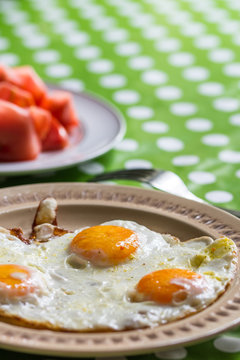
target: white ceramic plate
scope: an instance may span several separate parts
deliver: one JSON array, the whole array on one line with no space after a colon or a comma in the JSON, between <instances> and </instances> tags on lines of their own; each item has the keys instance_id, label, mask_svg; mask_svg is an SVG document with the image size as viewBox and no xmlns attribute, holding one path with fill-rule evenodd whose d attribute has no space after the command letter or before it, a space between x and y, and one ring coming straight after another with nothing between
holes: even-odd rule
<instances>
[{"instance_id":1,"label":"white ceramic plate","mask_svg":"<svg viewBox=\"0 0 240 360\"><path fill-rule=\"evenodd\" d=\"M75 107L83 129L77 128L70 138L70 147L61 151L42 152L37 159L32 161L14 162L0 162L0 175L14 175L35 173L63 168L82 163L97 157L105 153L114 147L122 138L125 132L125 122L121 114L109 104L93 95L82 93L77 93L71 92L73 97ZM57 87L50 85L48 90L57 89Z\"/></svg>"},{"instance_id":2,"label":"white ceramic plate","mask_svg":"<svg viewBox=\"0 0 240 360\"><path fill-rule=\"evenodd\" d=\"M0 225L8 228L21 226L25 232L30 229L36 209L40 200L48 196L54 196L59 204L58 213L58 224L67 229L74 229L86 226L91 226L115 219L122 219L135 221L157 232L171 233L184 241L191 238L206 235L216 238L222 236L228 236L232 238L240 250L240 220L235 217L209 205L189 200L158 191L141 189L134 187L68 182L70 183L54 183L27 185L0 189ZM235 278L222 296L204 310L191 316L156 327L137 330L91 333L73 333L34 329L27 328L0 322L0 348L30 353L70 357L97 357L134 355L168 350L206 340L224 331L240 324L240 269L239 264Z\"/></svg>"}]
</instances>

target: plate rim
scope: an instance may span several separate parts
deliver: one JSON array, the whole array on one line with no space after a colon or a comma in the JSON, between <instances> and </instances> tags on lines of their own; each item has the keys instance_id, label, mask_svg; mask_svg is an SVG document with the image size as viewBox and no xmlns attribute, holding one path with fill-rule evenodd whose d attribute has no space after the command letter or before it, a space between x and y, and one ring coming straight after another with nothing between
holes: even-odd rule
<instances>
[{"instance_id":1,"label":"plate rim","mask_svg":"<svg viewBox=\"0 0 240 360\"><path fill-rule=\"evenodd\" d=\"M18 175L21 176L41 173L45 171L47 172L65 169L79 164L83 164L88 162L99 157L99 156L103 155L115 147L123 138L126 133L127 126L125 117L121 111L110 101L101 95L92 91L79 91L69 90L62 86L51 83L45 83L48 87L60 90L66 91L75 96L79 96L83 98L89 99L94 102L97 103L102 107L113 114L117 122L119 129L116 135L104 146L99 149L93 154L85 157L83 161L76 160L68 164L62 165L61 164L54 166L54 164L49 168L45 168L43 167L35 169L17 170L2 170L1 165L7 164L4 162L0 162L0 174L0 175L7 176L14 176ZM20 162L6 162L11 165L22 163ZM30 164L36 160L33 160L28 162ZM50 151L46 153L52 154Z\"/></svg>"},{"instance_id":2,"label":"plate rim","mask_svg":"<svg viewBox=\"0 0 240 360\"><path fill-rule=\"evenodd\" d=\"M28 353L49 355L79 357L94 357L129 355L141 354L173 349L180 346L191 344L209 339L224 331L236 326L240 323L240 271L238 262L238 271L233 282L228 289L216 302L197 314L188 317L168 324L149 329L145 329L104 333L67 333L25 328L0 322L0 348ZM231 232L236 244L240 249L240 220L224 211L207 204L197 202L155 190L138 188L133 186L124 186L104 184L73 182L55 182L15 186L0 189L0 214L24 207L35 207L43 196L50 195L55 196L60 205L73 204L95 204L108 205L126 208L141 209L176 218L187 223L198 225L216 232L216 234L223 235Z\"/></svg>"}]
</instances>

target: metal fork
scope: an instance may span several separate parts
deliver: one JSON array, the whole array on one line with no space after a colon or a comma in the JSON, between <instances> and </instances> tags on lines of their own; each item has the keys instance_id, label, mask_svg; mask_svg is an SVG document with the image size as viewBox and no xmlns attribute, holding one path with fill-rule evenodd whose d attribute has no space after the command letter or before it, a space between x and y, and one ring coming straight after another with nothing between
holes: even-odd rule
<instances>
[{"instance_id":1,"label":"metal fork","mask_svg":"<svg viewBox=\"0 0 240 360\"><path fill-rule=\"evenodd\" d=\"M137 169L126 169L105 173L98 175L88 181L93 182L101 182L109 180L122 180L120 179L131 180L141 182L148 184L154 188L166 192L189 199L204 203L206 202L199 198L189 191L187 187L180 177L176 174L170 171L161 170L153 169L143 169L139 168ZM220 207L221 209L226 211L240 218L240 211L227 209Z\"/></svg>"}]
</instances>

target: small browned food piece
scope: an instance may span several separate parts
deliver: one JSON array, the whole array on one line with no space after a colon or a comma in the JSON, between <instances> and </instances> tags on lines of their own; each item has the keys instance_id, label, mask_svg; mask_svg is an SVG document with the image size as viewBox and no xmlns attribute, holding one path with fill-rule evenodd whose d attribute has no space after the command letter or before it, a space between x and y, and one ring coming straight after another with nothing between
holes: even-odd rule
<instances>
[{"instance_id":1,"label":"small browned food piece","mask_svg":"<svg viewBox=\"0 0 240 360\"><path fill-rule=\"evenodd\" d=\"M17 237L18 239L27 244L30 244L31 240L27 238L25 238L23 232L21 228L14 228L10 229L10 234Z\"/></svg>"},{"instance_id":2,"label":"small browned food piece","mask_svg":"<svg viewBox=\"0 0 240 360\"><path fill-rule=\"evenodd\" d=\"M37 241L41 242L45 242L49 240L52 236L59 236L64 235L64 234L69 232L70 231L59 228L58 227L48 223L43 223L45 224L41 224L34 227L34 237L36 240Z\"/></svg>"},{"instance_id":3,"label":"small browned food piece","mask_svg":"<svg viewBox=\"0 0 240 360\"><path fill-rule=\"evenodd\" d=\"M32 232L30 238L40 242L45 242L49 240L53 236L61 236L70 231L57 227L57 202L53 197L48 197L42 200L41 200L37 209L36 213L32 227Z\"/></svg>"},{"instance_id":4,"label":"small browned food piece","mask_svg":"<svg viewBox=\"0 0 240 360\"><path fill-rule=\"evenodd\" d=\"M45 223L55 225L57 225L57 217L56 219L57 213L57 202L54 198L50 197L44 198L46 199L41 200L37 209L36 213L32 227L35 228L35 226L40 225Z\"/></svg>"}]
</instances>

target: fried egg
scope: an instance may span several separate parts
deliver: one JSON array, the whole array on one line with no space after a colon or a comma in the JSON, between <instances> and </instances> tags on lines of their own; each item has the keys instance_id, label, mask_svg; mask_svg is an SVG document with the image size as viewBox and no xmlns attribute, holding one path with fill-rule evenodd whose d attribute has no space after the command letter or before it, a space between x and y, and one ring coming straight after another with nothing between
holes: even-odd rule
<instances>
[{"instance_id":1,"label":"fried egg","mask_svg":"<svg viewBox=\"0 0 240 360\"><path fill-rule=\"evenodd\" d=\"M224 291L235 275L237 263L237 248L233 241L225 237L214 240L209 237L202 237L183 242L168 234L160 234L132 221L114 220L96 226L79 229L72 233L67 233L61 236L53 236L45 242L24 243L15 236L0 231L0 314L3 319L19 318L27 325L57 330L79 331L122 330L157 326L195 313L205 308L216 300Z\"/></svg>"}]
</instances>

